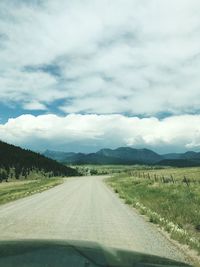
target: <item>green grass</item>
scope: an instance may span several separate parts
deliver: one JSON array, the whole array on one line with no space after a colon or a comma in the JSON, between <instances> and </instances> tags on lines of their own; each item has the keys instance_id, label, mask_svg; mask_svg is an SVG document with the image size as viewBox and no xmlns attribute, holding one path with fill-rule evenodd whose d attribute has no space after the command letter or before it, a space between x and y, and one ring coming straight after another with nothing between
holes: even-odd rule
<instances>
[{"instance_id":1,"label":"green grass","mask_svg":"<svg viewBox=\"0 0 200 267\"><path fill-rule=\"evenodd\" d=\"M130 172L134 170L139 170L150 169L154 168L153 169L157 168L154 166L150 166L132 165L117 165L111 164L106 165L88 164L84 164L80 165L71 165L71 167L75 167L79 173L80 173L83 175L99 175L114 174L119 173Z\"/></svg>"},{"instance_id":2,"label":"green grass","mask_svg":"<svg viewBox=\"0 0 200 267\"><path fill-rule=\"evenodd\" d=\"M150 222L157 224L170 233L171 237L184 244L186 244L200 253L200 168L167 168L169 169L153 170L148 170L149 175L148 176L146 170L137 172L137 177L133 171L133 176L127 176L127 174L115 176L108 180L109 185L113 187L115 192L119 194L119 196L125 200L125 203L132 205L138 209L143 214L148 215ZM155 182L155 172L158 178L163 176L168 177L173 174L174 182L164 183L157 178ZM189 186L182 182L184 176L192 180ZM144 176L142 172L146 172Z\"/></svg>"},{"instance_id":3,"label":"green grass","mask_svg":"<svg viewBox=\"0 0 200 267\"><path fill-rule=\"evenodd\" d=\"M46 179L31 180L23 181L11 181L7 183L6 182L0 183L0 204L4 204L8 202L12 201L37 193L44 191L62 183L64 181L60 178L50 178Z\"/></svg>"},{"instance_id":4,"label":"green grass","mask_svg":"<svg viewBox=\"0 0 200 267\"><path fill-rule=\"evenodd\" d=\"M143 173L147 175L149 174L152 178L155 174L156 175L159 177L165 176L168 177L172 176L175 180L180 181L182 180L184 176L188 178L188 179L195 180L200 182L200 167L182 168L171 168L167 167L169 168L157 169L152 169L147 171L145 170L141 170L139 171L142 176Z\"/></svg>"}]
</instances>

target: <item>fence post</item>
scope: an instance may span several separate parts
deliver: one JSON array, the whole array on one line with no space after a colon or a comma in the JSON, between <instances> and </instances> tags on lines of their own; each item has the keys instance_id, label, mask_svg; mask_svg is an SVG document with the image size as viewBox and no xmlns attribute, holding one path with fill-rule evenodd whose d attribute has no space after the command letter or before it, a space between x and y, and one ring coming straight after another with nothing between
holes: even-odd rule
<instances>
[{"instance_id":1,"label":"fence post","mask_svg":"<svg viewBox=\"0 0 200 267\"><path fill-rule=\"evenodd\" d=\"M174 184L175 183L172 173L170 176L173 183Z\"/></svg>"},{"instance_id":2,"label":"fence post","mask_svg":"<svg viewBox=\"0 0 200 267\"><path fill-rule=\"evenodd\" d=\"M187 181L187 179L184 175L183 181L189 188L189 181L190 183L189 178Z\"/></svg>"}]
</instances>

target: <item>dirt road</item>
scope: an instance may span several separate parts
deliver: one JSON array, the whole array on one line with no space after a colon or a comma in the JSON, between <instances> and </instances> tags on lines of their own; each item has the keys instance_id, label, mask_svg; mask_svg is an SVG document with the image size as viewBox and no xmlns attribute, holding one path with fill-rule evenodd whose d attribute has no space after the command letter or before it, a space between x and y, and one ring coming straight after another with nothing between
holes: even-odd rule
<instances>
[{"instance_id":1,"label":"dirt road","mask_svg":"<svg viewBox=\"0 0 200 267\"><path fill-rule=\"evenodd\" d=\"M152 254L166 257L178 260L184 260L184 255L161 234L157 230L154 226L147 222L140 216L123 203L104 183L100 177L83 177L67 179L65 183L50 190L4 205L0 206L0 240L11 239L38 238L39 239L65 239L97 241L105 245L133 250Z\"/></svg>"}]
</instances>

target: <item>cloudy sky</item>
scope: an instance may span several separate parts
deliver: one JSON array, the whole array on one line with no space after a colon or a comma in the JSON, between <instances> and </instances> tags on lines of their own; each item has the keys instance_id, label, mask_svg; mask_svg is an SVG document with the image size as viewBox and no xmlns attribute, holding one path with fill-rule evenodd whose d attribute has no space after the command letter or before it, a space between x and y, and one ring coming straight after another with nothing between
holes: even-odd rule
<instances>
[{"instance_id":1,"label":"cloudy sky","mask_svg":"<svg viewBox=\"0 0 200 267\"><path fill-rule=\"evenodd\" d=\"M200 150L200 0L49 0L0 0L0 139L18 145L36 150L52 149L57 150L91 152L103 147L115 148L119 146L148 147L162 153L172 151Z\"/></svg>"}]
</instances>

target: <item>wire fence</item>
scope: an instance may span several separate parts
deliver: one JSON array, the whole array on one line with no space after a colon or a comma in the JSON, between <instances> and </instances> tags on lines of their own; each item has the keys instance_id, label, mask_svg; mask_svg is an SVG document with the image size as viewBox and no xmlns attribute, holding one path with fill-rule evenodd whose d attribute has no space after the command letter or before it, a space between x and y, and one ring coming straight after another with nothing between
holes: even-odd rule
<instances>
[{"instance_id":1,"label":"wire fence","mask_svg":"<svg viewBox=\"0 0 200 267\"><path fill-rule=\"evenodd\" d=\"M175 176L171 174L166 176L167 175L161 175L154 173L145 172L141 172L133 171L135 172L130 172L130 176L139 178L144 179L150 180L158 183L169 184L179 184L181 183L187 186L188 187L193 184L199 184L200 186L200 179L196 178L194 178L186 177L185 175L182 177L175 177Z\"/></svg>"}]
</instances>

